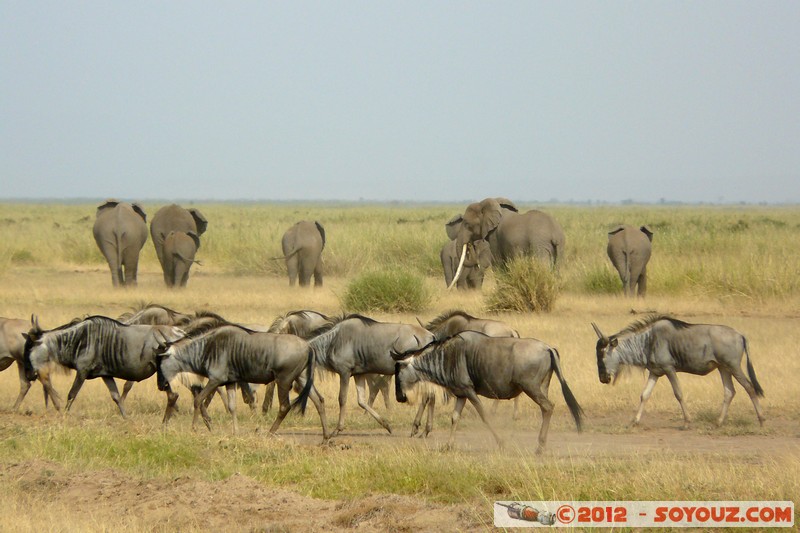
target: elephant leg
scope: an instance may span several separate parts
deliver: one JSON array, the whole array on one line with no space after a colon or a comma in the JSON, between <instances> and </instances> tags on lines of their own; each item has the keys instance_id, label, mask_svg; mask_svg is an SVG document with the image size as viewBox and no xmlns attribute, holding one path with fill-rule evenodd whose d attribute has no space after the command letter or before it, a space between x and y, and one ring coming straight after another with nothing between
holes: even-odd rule
<instances>
[{"instance_id":1,"label":"elephant leg","mask_svg":"<svg viewBox=\"0 0 800 533\"><path fill-rule=\"evenodd\" d=\"M637 284L638 290L638 297L646 297L647 285L646 267L647 266L643 267L640 275L639 275Z\"/></svg>"},{"instance_id":2,"label":"elephant leg","mask_svg":"<svg viewBox=\"0 0 800 533\"><path fill-rule=\"evenodd\" d=\"M314 266L311 259L307 253L298 253L299 281L299 286L305 287L310 285L310 281L314 271Z\"/></svg>"},{"instance_id":3,"label":"elephant leg","mask_svg":"<svg viewBox=\"0 0 800 533\"><path fill-rule=\"evenodd\" d=\"M317 258L316 263L314 270L314 287L323 287L323 280L322 263L321 258Z\"/></svg>"},{"instance_id":4,"label":"elephant leg","mask_svg":"<svg viewBox=\"0 0 800 533\"><path fill-rule=\"evenodd\" d=\"M126 286L137 286L137 278L139 254L139 250L134 247L128 247L122 252L124 271L124 280L123 284Z\"/></svg>"},{"instance_id":5,"label":"elephant leg","mask_svg":"<svg viewBox=\"0 0 800 533\"><path fill-rule=\"evenodd\" d=\"M293 286L297 283L298 267L298 258L296 253L290 257L286 259L286 265L289 278L289 285Z\"/></svg>"}]
</instances>

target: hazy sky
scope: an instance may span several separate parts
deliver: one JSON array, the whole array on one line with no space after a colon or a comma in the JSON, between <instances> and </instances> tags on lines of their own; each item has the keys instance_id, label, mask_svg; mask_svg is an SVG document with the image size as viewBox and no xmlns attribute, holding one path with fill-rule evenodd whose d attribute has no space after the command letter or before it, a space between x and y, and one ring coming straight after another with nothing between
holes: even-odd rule
<instances>
[{"instance_id":1,"label":"hazy sky","mask_svg":"<svg viewBox=\"0 0 800 533\"><path fill-rule=\"evenodd\" d=\"M0 14L0 198L241 199L476 201L488 196L505 196L517 201L583 200L800 202L800 1L489 1L147 2L2 0Z\"/></svg>"}]
</instances>

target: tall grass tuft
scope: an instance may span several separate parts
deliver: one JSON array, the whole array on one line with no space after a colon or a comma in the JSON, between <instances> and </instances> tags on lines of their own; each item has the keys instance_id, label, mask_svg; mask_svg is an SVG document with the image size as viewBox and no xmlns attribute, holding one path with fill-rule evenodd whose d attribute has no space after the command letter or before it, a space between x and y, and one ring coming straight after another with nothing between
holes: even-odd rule
<instances>
[{"instance_id":1,"label":"tall grass tuft","mask_svg":"<svg viewBox=\"0 0 800 533\"><path fill-rule=\"evenodd\" d=\"M515 312L548 312L552 310L559 291L557 275L548 264L528 257L519 257L510 261L503 268L497 268L495 273L496 283L494 290L487 295L486 304L488 310L494 312L510 311Z\"/></svg>"},{"instance_id":2,"label":"tall grass tuft","mask_svg":"<svg viewBox=\"0 0 800 533\"><path fill-rule=\"evenodd\" d=\"M366 312L371 311L394 312L419 312L427 308L431 299L431 294L425 284L424 279L417 275L402 271L392 270L368 272L358 277L349 284L342 302L345 310L349 312Z\"/></svg>"},{"instance_id":3,"label":"tall grass tuft","mask_svg":"<svg viewBox=\"0 0 800 533\"><path fill-rule=\"evenodd\" d=\"M613 271L605 265L601 265L587 270L584 277L582 285L586 292L594 294L614 294L622 292L621 282L617 273Z\"/></svg>"}]
</instances>

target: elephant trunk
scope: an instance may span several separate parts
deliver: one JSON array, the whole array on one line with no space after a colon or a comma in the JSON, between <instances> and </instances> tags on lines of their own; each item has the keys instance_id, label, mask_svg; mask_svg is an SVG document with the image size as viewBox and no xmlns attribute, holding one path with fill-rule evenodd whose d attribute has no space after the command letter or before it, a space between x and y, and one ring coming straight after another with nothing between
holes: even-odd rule
<instances>
[{"instance_id":1,"label":"elephant trunk","mask_svg":"<svg viewBox=\"0 0 800 533\"><path fill-rule=\"evenodd\" d=\"M448 290L455 286L461 274L466 257L467 249L467 244L465 243L462 248L461 258L457 269L453 279L451 283L448 287Z\"/></svg>"}]
</instances>

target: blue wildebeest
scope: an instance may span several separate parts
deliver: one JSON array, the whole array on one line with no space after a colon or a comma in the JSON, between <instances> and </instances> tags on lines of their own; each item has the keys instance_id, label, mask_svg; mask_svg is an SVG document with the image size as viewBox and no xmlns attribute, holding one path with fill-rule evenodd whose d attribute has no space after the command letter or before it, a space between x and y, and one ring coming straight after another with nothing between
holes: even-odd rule
<instances>
[{"instance_id":1,"label":"blue wildebeest","mask_svg":"<svg viewBox=\"0 0 800 533\"><path fill-rule=\"evenodd\" d=\"M24 358L25 334L29 331L31 324L30 320L5 318L0 317L0 371L7 369L12 363L16 362L18 370L20 385L20 391L13 407L14 412L18 409L30 388L32 382L27 379L25 372L23 358ZM48 400L48 394L46 389L44 389L45 406L47 406Z\"/></svg>"},{"instance_id":2,"label":"blue wildebeest","mask_svg":"<svg viewBox=\"0 0 800 533\"><path fill-rule=\"evenodd\" d=\"M367 374L393 375L395 364L391 356L392 352L404 352L422 347L433 340L432 334L420 326L397 323L384 323L359 315L350 315L336 319L336 323L327 331L310 340L317 364L327 370L338 374L340 383L338 399L339 403L339 417L337 427L333 432L334 436L344 429L347 396L350 377L353 376L356 384L358 405L372 416L391 434L391 425L368 404L366 396Z\"/></svg>"},{"instance_id":3,"label":"blue wildebeest","mask_svg":"<svg viewBox=\"0 0 800 533\"><path fill-rule=\"evenodd\" d=\"M159 348L184 336L184 331L172 326L126 325L106 316L91 316L48 331L41 330L36 319L32 316L31 329L25 335L24 362L26 377L31 381L39 379L51 397L56 408L60 411L60 398L51 384L50 375L52 369L60 366L75 370L76 375L68 395L65 410L68 410L86 379L102 378L121 414L125 417L124 402L119 394L114 378L137 382L148 378L156 372L156 354Z\"/></svg>"},{"instance_id":4,"label":"blue wildebeest","mask_svg":"<svg viewBox=\"0 0 800 533\"><path fill-rule=\"evenodd\" d=\"M763 391L757 380L751 361L745 337L730 327L722 325L690 324L668 316L652 315L643 320L635 322L616 334L606 338L595 323L591 323L599 338L596 349L599 378L603 384L611 383L618 374L620 367L626 365L640 367L648 370L648 377L633 424L639 423L646 403L659 377L667 375L683 413L684 427L688 427L690 421L683 399L681 388L677 378L677 371L698 375L705 375L717 368L720 373L724 390L722 410L717 423L723 424L735 392L732 381L733 376L744 388L752 400L760 425L765 420L758 401L758 396L763 396ZM746 363L749 379L744 374L741 368L742 354L746 355Z\"/></svg>"},{"instance_id":5,"label":"blue wildebeest","mask_svg":"<svg viewBox=\"0 0 800 533\"><path fill-rule=\"evenodd\" d=\"M544 449L554 407L547 395L551 378L554 371L560 383L563 395L579 431L582 427L582 410L564 379L560 366L560 358L556 350L540 340L504 337L491 337L479 332L465 331L443 341L435 341L420 350L392 354L397 361L395 372L395 381L397 400L403 402L407 401L407 392L420 383L429 382L444 388L450 394L456 397L449 441L452 445L460 414L467 400L474 406L482 420L490 430L500 447L503 443L486 418L479 396L497 399L512 399L524 392L541 408L542 422L538 438L537 454Z\"/></svg>"},{"instance_id":6,"label":"blue wildebeest","mask_svg":"<svg viewBox=\"0 0 800 533\"><path fill-rule=\"evenodd\" d=\"M280 409L269 433L275 433L290 409L299 404L305 412L306 400L310 397L319 413L325 441L329 438L323 400L313 387L314 358L308 342L296 336L253 331L237 325L227 324L208 330L194 337L187 337L172 344L158 357L158 387L167 393L167 403L163 423L167 425L179 395L172 390L173 383L201 376L209 380L194 399L193 428L200 413L207 427L211 430L211 421L206 410L205 400L219 387L224 385L227 390L227 406L232 418L234 434L238 431L238 426L235 407L235 387L237 383L260 383L265 384L275 381L277 385ZM302 388L298 397L290 404L289 393L295 380Z\"/></svg>"},{"instance_id":7,"label":"blue wildebeest","mask_svg":"<svg viewBox=\"0 0 800 533\"><path fill-rule=\"evenodd\" d=\"M501 321L474 317L461 310L448 310L426 324L419 323L433 334L438 342L464 331L477 331L493 337L507 337L520 338L519 333L507 324ZM423 394L412 428L411 437L419 432L422 414L427 406L428 414L425 430L419 435L424 438L432 431L435 400L435 394ZM517 420L518 416L519 396L514 401L513 419ZM495 402L495 411L499 402Z\"/></svg>"},{"instance_id":8,"label":"blue wildebeest","mask_svg":"<svg viewBox=\"0 0 800 533\"><path fill-rule=\"evenodd\" d=\"M284 333L293 334L307 340L311 339L324 329L331 327L337 321L321 312L310 310L297 310L278 317L274 320L268 331L275 333ZM392 377L378 374L367 375L367 385L369 392L368 404L371 408L379 393L383 393L385 406L389 409L390 405L388 400L389 394L389 384ZM274 385L267 385L262 411L266 412L270 409L272 400Z\"/></svg>"}]
</instances>

